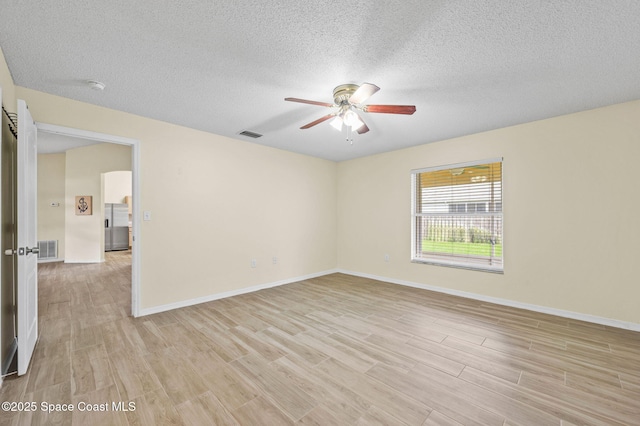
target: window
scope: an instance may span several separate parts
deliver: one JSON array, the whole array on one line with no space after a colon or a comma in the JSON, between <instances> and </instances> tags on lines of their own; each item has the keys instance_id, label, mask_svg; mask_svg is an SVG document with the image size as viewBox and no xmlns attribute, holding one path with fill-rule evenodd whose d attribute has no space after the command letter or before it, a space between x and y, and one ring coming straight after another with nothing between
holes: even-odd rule
<instances>
[{"instance_id":1,"label":"window","mask_svg":"<svg viewBox=\"0 0 640 426\"><path fill-rule=\"evenodd\" d=\"M412 261L417 262L499 272L503 272L503 223L502 200L502 158L477 162L460 164L416 170L412 171Z\"/></svg>"}]
</instances>

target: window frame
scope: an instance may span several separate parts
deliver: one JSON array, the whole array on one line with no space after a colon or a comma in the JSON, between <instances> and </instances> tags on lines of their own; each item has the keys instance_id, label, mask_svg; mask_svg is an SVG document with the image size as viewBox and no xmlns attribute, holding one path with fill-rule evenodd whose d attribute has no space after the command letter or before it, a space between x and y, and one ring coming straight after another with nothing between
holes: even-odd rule
<instances>
[{"instance_id":1,"label":"window frame","mask_svg":"<svg viewBox=\"0 0 640 426\"><path fill-rule=\"evenodd\" d=\"M475 161L443 165L411 170L411 262L415 263L449 267L501 274L504 274L504 253L504 213L503 209L504 203L504 161L503 157L498 157ZM460 169L501 162L500 191L500 198L491 201L500 206L500 210L492 212L485 211L479 212L478 217L491 215L500 217L501 255L501 261L499 265L494 265L465 261L465 259L472 259L472 256L458 256L451 254L442 254L432 253L426 257L419 256L418 241L422 241L419 232L418 218L429 216L426 214L417 212L417 207L419 203L417 191L418 186L417 182L418 176L422 173ZM467 201L452 199L453 204L463 204L468 211L468 204L472 201ZM475 216L477 212L477 205L475 211L471 215ZM451 215L443 211L443 216ZM453 215L460 214L456 211Z\"/></svg>"}]
</instances>

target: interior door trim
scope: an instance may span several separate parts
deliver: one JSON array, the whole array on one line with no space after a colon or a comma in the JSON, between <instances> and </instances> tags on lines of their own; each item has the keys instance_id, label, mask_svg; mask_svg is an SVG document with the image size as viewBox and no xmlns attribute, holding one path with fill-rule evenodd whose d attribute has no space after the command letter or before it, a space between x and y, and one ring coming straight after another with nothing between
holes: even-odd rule
<instances>
[{"instance_id":1,"label":"interior door trim","mask_svg":"<svg viewBox=\"0 0 640 426\"><path fill-rule=\"evenodd\" d=\"M140 232L141 222L140 187L140 141L136 139L127 138L119 136L55 125L46 123L36 122L36 126L39 132L44 132L84 139L130 146L132 150L132 231L133 235L132 256L132 263L131 312L133 317L138 317L140 312L140 281L141 237Z\"/></svg>"}]
</instances>

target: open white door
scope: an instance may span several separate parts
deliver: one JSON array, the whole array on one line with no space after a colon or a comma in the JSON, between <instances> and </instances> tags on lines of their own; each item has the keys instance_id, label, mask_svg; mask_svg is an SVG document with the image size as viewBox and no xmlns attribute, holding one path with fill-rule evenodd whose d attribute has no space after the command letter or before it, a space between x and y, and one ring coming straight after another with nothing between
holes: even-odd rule
<instances>
[{"instance_id":1,"label":"open white door","mask_svg":"<svg viewBox=\"0 0 640 426\"><path fill-rule=\"evenodd\" d=\"M38 335L38 298L37 265L37 153L36 145L37 129L26 104L23 100L18 100L18 143L17 166L17 229L18 254L17 271L17 305L18 375L24 375L27 371L32 356L34 351Z\"/></svg>"}]
</instances>

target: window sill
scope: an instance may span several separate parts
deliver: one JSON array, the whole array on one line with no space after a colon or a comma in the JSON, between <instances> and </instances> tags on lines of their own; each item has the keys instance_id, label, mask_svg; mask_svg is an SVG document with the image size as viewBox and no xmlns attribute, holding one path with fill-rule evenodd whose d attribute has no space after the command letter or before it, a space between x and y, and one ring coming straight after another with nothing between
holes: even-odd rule
<instances>
[{"instance_id":1,"label":"window sill","mask_svg":"<svg viewBox=\"0 0 640 426\"><path fill-rule=\"evenodd\" d=\"M451 262L439 261L424 259L412 259L410 263L427 264L425 265L440 266L461 269L471 270L475 271L492 273L499 274L504 274L504 270L503 267L495 267L479 265L473 265L461 263Z\"/></svg>"}]
</instances>

